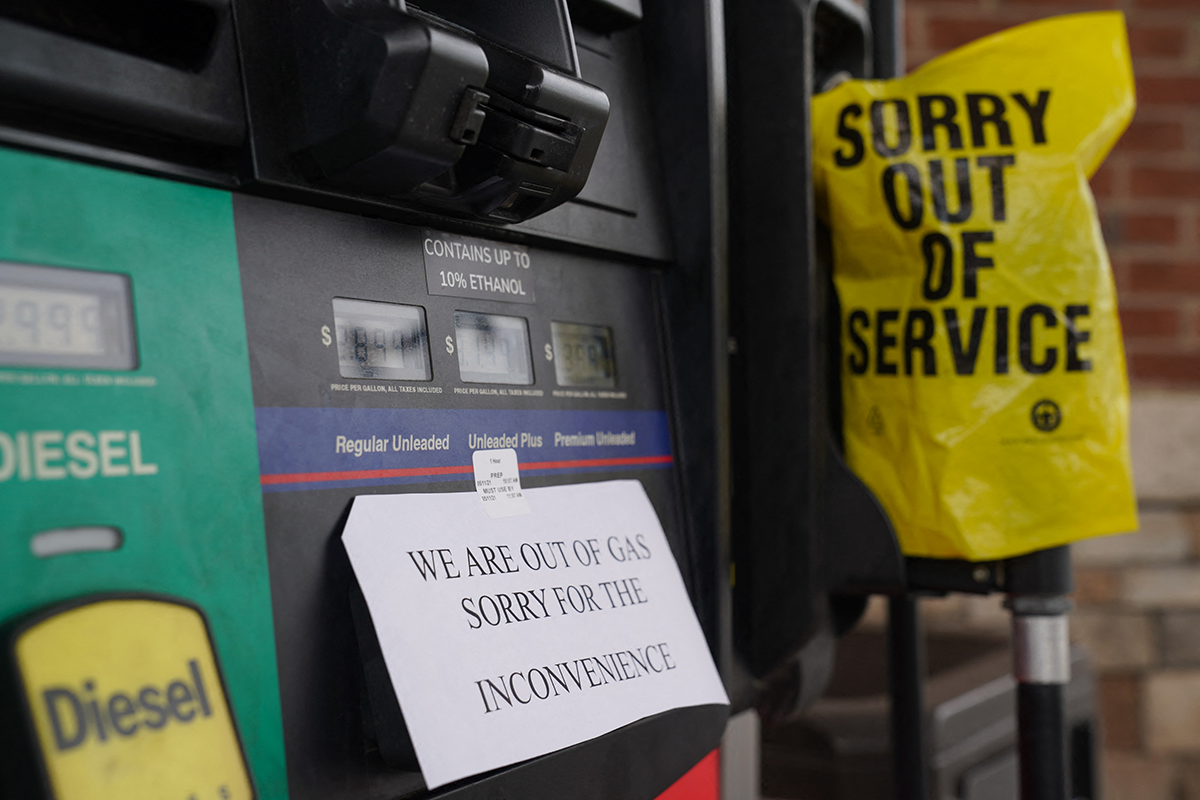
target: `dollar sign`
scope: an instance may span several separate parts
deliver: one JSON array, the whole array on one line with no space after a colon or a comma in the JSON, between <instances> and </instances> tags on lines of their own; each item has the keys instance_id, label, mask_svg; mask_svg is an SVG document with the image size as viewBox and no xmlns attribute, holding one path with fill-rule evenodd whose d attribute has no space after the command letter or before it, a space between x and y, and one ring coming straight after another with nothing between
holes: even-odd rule
<instances>
[{"instance_id":1,"label":"dollar sign","mask_svg":"<svg viewBox=\"0 0 1200 800\"><path fill-rule=\"evenodd\" d=\"M548 342L544 347L546 361L553 361L553 351L551 346Z\"/></svg>"},{"instance_id":2,"label":"dollar sign","mask_svg":"<svg viewBox=\"0 0 1200 800\"><path fill-rule=\"evenodd\" d=\"M448 354L454 354L454 345L453 341L452 336L448 335L445 340L446 344L446 350Z\"/></svg>"},{"instance_id":3,"label":"dollar sign","mask_svg":"<svg viewBox=\"0 0 1200 800\"><path fill-rule=\"evenodd\" d=\"M323 344L327 347L331 345L332 340L330 332L329 326L325 325L327 326L322 326L321 331L322 340Z\"/></svg>"}]
</instances>

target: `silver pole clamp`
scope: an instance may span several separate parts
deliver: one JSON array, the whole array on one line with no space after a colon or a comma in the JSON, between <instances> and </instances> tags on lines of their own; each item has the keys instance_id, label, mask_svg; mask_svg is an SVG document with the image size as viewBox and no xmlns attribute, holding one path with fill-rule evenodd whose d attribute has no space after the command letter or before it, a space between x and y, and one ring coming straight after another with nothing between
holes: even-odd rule
<instances>
[{"instance_id":1,"label":"silver pole clamp","mask_svg":"<svg viewBox=\"0 0 1200 800\"><path fill-rule=\"evenodd\" d=\"M1023 615L1014 613L1012 618L1014 673L1018 682L1030 684L1067 684L1070 680L1069 630L1066 615L1042 616Z\"/></svg>"}]
</instances>

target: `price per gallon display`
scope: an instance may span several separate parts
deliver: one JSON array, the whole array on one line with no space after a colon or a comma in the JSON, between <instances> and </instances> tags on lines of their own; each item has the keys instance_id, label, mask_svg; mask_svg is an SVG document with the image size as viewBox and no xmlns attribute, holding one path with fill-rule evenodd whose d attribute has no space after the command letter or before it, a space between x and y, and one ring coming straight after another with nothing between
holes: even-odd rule
<instances>
[{"instance_id":1,"label":"price per gallon display","mask_svg":"<svg viewBox=\"0 0 1200 800\"><path fill-rule=\"evenodd\" d=\"M424 312L421 307L339 298L334 298L333 303L340 374L344 377L401 380L430 380L432 376L428 352L428 340Z\"/></svg>"},{"instance_id":2,"label":"price per gallon display","mask_svg":"<svg viewBox=\"0 0 1200 800\"><path fill-rule=\"evenodd\" d=\"M0 284L0 348L9 351L94 355L104 352L103 332L100 323L101 305L99 297L74 292L56 291Z\"/></svg>"},{"instance_id":3,"label":"price per gallon display","mask_svg":"<svg viewBox=\"0 0 1200 800\"><path fill-rule=\"evenodd\" d=\"M523 318L465 312L455 312L455 324L457 348L461 379L465 382L529 385L533 383L533 376L527 324Z\"/></svg>"},{"instance_id":4,"label":"price per gallon display","mask_svg":"<svg viewBox=\"0 0 1200 800\"><path fill-rule=\"evenodd\" d=\"M582 386L612 388L616 386L616 379L612 331L610 327L557 322L551 322L552 334L555 357L556 381L561 386Z\"/></svg>"},{"instance_id":5,"label":"price per gallon display","mask_svg":"<svg viewBox=\"0 0 1200 800\"><path fill-rule=\"evenodd\" d=\"M137 366L133 346L128 279L121 275L49 267L0 263L0 364L28 366L131 369Z\"/></svg>"}]
</instances>

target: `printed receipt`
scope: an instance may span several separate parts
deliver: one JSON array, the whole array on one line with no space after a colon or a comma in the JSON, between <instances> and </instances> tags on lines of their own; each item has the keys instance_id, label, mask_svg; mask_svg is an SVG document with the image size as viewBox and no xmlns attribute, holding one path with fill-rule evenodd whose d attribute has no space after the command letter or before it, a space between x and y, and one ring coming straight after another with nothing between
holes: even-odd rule
<instances>
[{"instance_id":1,"label":"printed receipt","mask_svg":"<svg viewBox=\"0 0 1200 800\"><path fill-rule=\"evenodd\" d=\"M529 514L531 510L522 490L515 448L489 450L478 450L473 453L474 476L476 491L489 517L497 519Z\"/></svg>"}]
</instances>

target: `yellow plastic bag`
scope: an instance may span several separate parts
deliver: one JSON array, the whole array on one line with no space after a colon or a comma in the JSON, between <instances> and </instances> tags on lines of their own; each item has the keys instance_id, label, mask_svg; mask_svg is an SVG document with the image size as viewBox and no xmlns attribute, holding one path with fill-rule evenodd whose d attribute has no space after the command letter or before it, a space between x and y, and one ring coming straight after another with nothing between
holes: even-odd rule
<instances>
[{"instance_id":1,"label":"yellow plastic bag","mask_svg":"<svg viewBox=\"0 0 1200 800\"><path fill-rule=\"evenodd\" d=\"M1114 12L1057 17L992 35L933 61L905 78L887 81L851 81L813 99L814 159L818 205L832 232L835 281L841 307L842 378L847 459L889 512L906 555L986 560L1003 558L1094 536L1137 528L1128 449L1128 389L1113 283L1088 180L1133 116L1134 90L1123 16Z\"/></svg>"}]
</instances>

